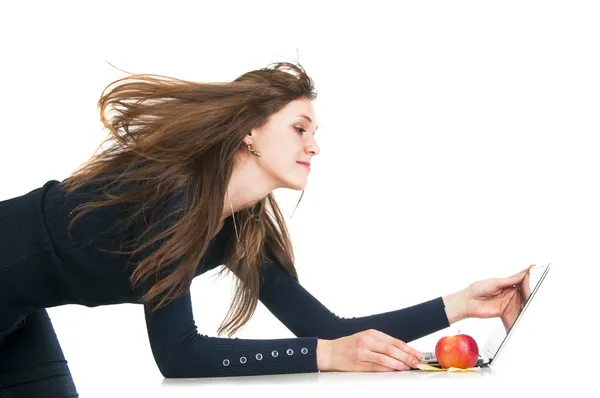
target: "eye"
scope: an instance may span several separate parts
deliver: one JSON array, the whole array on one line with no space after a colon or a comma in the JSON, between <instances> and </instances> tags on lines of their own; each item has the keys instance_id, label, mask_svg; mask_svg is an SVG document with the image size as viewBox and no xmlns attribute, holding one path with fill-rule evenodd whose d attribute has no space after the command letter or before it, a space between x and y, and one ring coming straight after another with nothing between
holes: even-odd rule
<instances>
[{"instance_id":1,"label":"eye","mask_svg":"<svg viewBox=\"0 0 600 398\"><path fill-rule=\"evenodd\" d=\"M294 127L301 135L305 132L306 132L306 130L300 127Z\"/></svg>"}]
</instances>

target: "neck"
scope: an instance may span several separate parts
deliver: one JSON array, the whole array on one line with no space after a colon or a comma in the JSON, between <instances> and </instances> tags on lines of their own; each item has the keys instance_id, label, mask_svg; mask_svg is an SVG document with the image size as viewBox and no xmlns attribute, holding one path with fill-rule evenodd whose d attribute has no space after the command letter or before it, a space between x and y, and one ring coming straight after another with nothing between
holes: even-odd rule
<instances>
[{"instance_id":1,"label":"neck","mask_svg":"<svg viewBox=\"0 0 600 398\"><path fill-rule=\"evenodd\" d=\"M229 195L225 194L223 212L221 220L223 220L232 215L232 205L233 207L233 213L251 206L259 201L278 187L272 180L259 166L255 160L246 158L244 162L233 169L231 178L228 185L227 191Z\"/></svg>"}]
</instances>

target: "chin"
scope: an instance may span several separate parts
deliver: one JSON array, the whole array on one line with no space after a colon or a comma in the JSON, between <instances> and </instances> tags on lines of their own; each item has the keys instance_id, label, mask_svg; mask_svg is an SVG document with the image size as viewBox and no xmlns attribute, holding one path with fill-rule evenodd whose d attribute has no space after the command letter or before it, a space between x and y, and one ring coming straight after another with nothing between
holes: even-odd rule
<instances>
[{"instance_id":1,"label":"chin","mask_svg":"<svg viewBox=\"0 0 600 398\"><path fill-rule=\"evenodd\" d=\"M307 181L305 180L301 180L303 181L289 181L286 183L286 187L289 189L300 191L304 190L307 184Z\"/></svg>"},{"instance_id":2,"label":"chin","mask_svg":"<svg viewBox=\"0 0 600 398\"><path fill-rule=\"evenodd\" d=\"M279 187L283 187L288 189L301 191L305 189L307 185L308 179L308 175L305 171L303 174L297 173L297 170L292 170L287 176L281 175Z\"/></svg>"},{"instance_id":3,"label":"chin","mask_svg":"<svg viewBox=\"0 0 600 398\"><path fill-rule=\"evenodd\" d=\"M306 185L304 182L303 184L299 184L293 185L289 188L291 189L299 191L301 191L305 189Z\"/></svg>"}]
</instances>

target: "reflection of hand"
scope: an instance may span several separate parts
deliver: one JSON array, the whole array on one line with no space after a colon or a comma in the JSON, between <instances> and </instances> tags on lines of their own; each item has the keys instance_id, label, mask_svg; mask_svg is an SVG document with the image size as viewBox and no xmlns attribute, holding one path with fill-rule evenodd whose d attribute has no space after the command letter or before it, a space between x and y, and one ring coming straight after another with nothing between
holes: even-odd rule
<instances>
[{"instance_id":1,"label":"reflection of hand","mask_svg":"<svg viewBox=\"0 0 600 398\"><path fill-rule=\"evenodd\" d=\"M520 313L523 309L526 302L531 294L530 285L530 272L528 268L527 271L521 283L516 288L517 290L510 301L506 309L501 315L501 319L507 333L510 331Z\"/></svg>"},{"instance_id":2,"label":"reflection of hand","mask_svg":"<svg viewBox=\"0 0 600 398\"><path fill-rule=\"evenodd\" d=\"M529 272L533 265L512 276L505 278L493 278L472 283L466 290L466 307L467 317L485 318L500 317L507 331L511 328L523 307L525 302L531 293L529 286Z\"/></svg>"}]
</instances>

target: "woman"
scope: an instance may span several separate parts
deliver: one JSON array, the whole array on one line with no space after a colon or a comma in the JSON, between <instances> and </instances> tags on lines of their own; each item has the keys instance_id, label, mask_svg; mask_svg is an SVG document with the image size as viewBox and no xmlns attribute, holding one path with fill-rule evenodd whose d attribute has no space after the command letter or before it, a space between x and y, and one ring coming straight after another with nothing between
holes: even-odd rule
<instances>
[{"instance_id":1,"label":"woman","mask_svg":"<svg viewBox=\"0 0 600 398\"><path fill-rule=\"evenodd\" d=\"M110 133L105 148L63 182L52 180L26 194L0 203L0 385L9 397L36 396L36 391L52 392L53 397L78 395L46 309L65 304L81 304L89 307L120 303L140 303L144 307L149 338L157 366L166 378L277 374L324 371L390 371L411 369L423 357L406 343L442 329L466 317L501 317L507 308L522 305L520 284L529 268L509 278L480 281L459 292L396 311L357 318L340 318L328 310L298 283L292 246L285 223L272 192L277 188L304 189L310 172L310 160L320 152L314 135L318 124L312 102L317 97L312 81L301 66L289 63L276 63L223 83L199 83L153 75L134 75L112 82L103 92L98 104L102 121ZM236 292L230 310L217 333L228 332L228 338L199 335L193 318L189 287L194 277L223 264L236 276ZM265 340L231 338L251 317L259 300L298 337Z\"/></svg>"}]
</instances>

